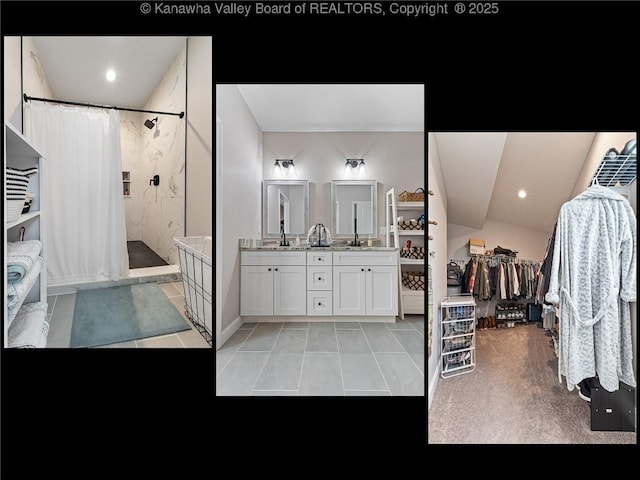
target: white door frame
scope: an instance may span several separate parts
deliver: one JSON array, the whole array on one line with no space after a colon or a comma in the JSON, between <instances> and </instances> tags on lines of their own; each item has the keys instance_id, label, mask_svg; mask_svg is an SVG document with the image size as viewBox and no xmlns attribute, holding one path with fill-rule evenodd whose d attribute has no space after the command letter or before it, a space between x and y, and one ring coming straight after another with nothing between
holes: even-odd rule
<instances>
[{"instance_id":1,"label":"white door frame","mask_svg":"<svg viewBox=\"0 0 640 480\"><path fill-rule=\"evenodd\" d=\"M216 249L215 267L216 275L215 291L216 305L215 311L216 319L216 329L215 334L216 350L222 346L222 270L222 217L222 201L223 197L222 192L222 121L216 114L216 213L216 237L215 241Z\"/></svg>"}]
</instances>

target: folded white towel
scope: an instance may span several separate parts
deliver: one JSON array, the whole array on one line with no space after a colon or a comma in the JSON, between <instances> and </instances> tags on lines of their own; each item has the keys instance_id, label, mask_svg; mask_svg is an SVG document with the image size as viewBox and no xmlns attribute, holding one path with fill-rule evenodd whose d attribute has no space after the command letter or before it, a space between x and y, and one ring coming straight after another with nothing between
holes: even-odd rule
<instances>
[{"instance_id":1,"label":"folded white towel","mask_svg":"<svg viewBox=\"0 0 640 480\"><path fill-rule=\"evenodd\" d=\"M32 286L37 281L44 264L44 259L39 256L27 273L20 281L8 284L7 291L8 323L11 324Z\"/></svg>"},{"instance_id":2,"label":"folded white towel","mask_svg":"<svg viewBox=\"0 0 640 480\"><path fill-rule=\"evenodd\" d=\"M46 318L47 308L47 304L43 302L35 302L22 305L16 315L14 320L8 330L8 347L13 348L45 348L49 329L49 324Z\"/></svg>"},{"instance_id":3,"label":"folded white towel","mask_svg":"<svg viewBox=\"0 0 640 480\"><path fill-rule=\"evenodd\" d=\"M40 254L42 247L41 240L26 240L19 242L7 242L7 257L8 281L13 282L18 281L24 277Z\"/></svg>"}]
</instances>

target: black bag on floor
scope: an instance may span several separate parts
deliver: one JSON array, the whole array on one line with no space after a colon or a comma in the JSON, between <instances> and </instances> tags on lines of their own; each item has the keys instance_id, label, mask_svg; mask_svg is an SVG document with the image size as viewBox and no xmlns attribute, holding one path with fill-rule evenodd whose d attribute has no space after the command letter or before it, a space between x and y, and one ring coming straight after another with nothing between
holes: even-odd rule
<instances>
[{"instance_id":1,"label":"black bag on floor","mask_svg":"<svg viewBox=\"0 0 640 480\"><path fill-rule=\"evenodd\" d=\"M591 398L590 406L591 410L591 431L612 431L635 432L635 389L621 382L618 390L611 392L606 391L600 384L597 378L592 379Z\"/></svg>"}]
</instances>

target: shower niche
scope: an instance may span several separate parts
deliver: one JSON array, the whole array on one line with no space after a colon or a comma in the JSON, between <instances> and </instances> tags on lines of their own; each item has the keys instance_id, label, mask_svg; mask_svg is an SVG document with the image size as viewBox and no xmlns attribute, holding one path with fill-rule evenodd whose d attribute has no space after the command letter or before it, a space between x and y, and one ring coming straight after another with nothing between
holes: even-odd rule
<instances>
[{"instance_id":1,"label":"shower niche","mask_svg":"<svg viewBox=\"0 0 640 480\"><path fill-rule=\"evenodd\" d=\"M122 174L123 192L123 196L128 198L131 194L131 182L130 171L123 171Z\"/></svg>"}]
</instances>

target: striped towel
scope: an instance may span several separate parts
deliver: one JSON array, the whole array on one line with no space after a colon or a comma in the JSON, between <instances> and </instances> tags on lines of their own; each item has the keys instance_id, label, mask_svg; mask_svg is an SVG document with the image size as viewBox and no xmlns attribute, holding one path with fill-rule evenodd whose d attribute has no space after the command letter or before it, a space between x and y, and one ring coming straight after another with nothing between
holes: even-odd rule
<instances>
[{"instance_id":1,"label":"striped towel","mask_svg":"<svg viewBox=\"0 0 640 480\"><path fill-rule=\"evenodd\" d=\"M6 200L25 200L27 189L29 182L29 177L38 173L38 168L36 167L25 169L19 169L11 167L6 167Z\"/></svg>"}]
</instances>

